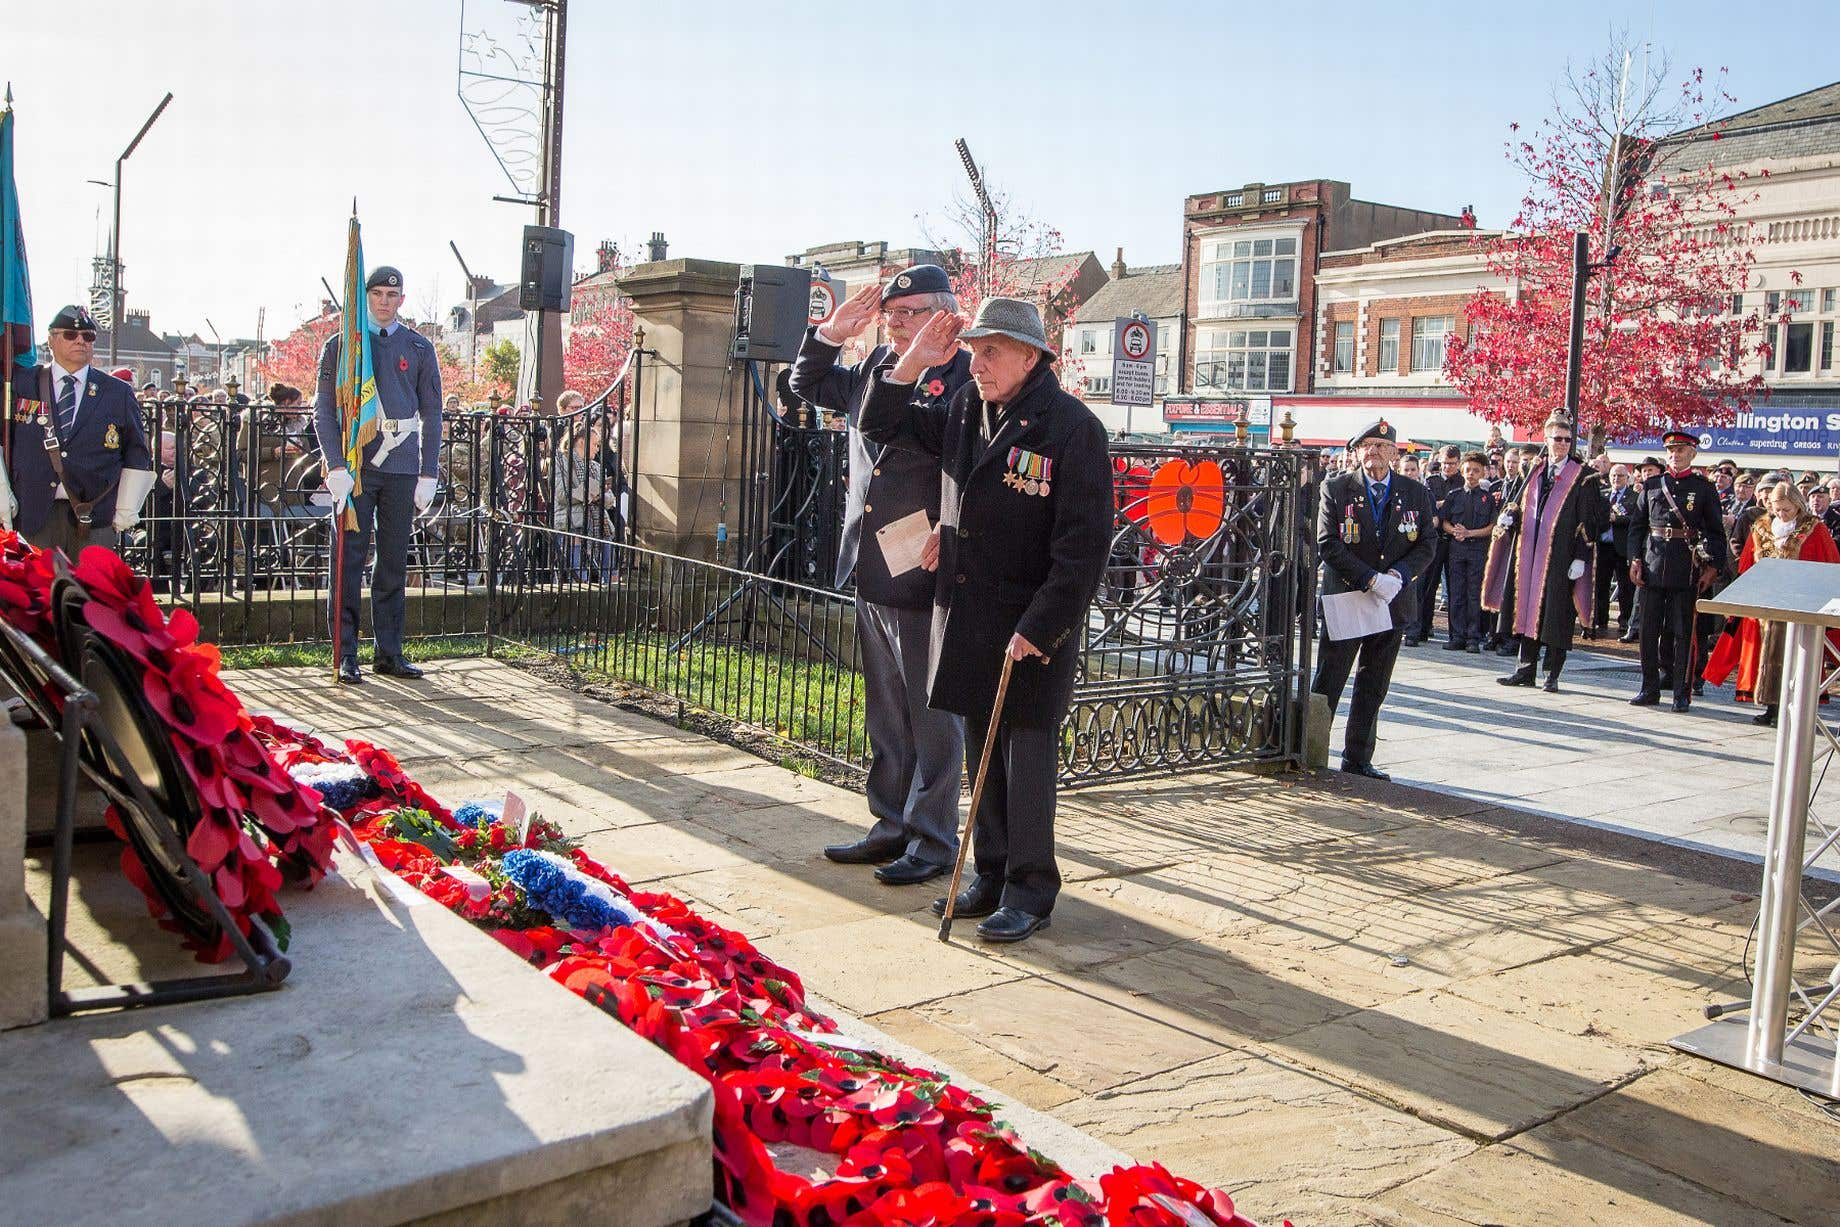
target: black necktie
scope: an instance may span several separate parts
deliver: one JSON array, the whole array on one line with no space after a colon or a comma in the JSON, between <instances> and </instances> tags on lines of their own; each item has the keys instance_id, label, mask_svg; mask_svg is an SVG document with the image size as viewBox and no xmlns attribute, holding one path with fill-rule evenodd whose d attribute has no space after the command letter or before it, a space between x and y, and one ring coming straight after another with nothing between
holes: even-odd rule
<instances>
[{"instance_id":1,"label":"black necktie","mask_svg":"<svg viewBox=\"0 0 1840 1227\"><path fill-rule=\"evenodd\" d=\"M76 377L66 373L62 378L60 390L56 402L60 432L67 436L73 431L77 405L76 390Z\"/></svg>"},{"instance_id":2,"label":"black necktie","mask_svg":"<svg viewBox=\"0 0 1840 1227\"><path fill-rule=\"evenodd\" d=\"M376 341L379 343L383 342L386 338L387 334L385 330L379 329L376 334Z\"/></svg>"}]
</instances>

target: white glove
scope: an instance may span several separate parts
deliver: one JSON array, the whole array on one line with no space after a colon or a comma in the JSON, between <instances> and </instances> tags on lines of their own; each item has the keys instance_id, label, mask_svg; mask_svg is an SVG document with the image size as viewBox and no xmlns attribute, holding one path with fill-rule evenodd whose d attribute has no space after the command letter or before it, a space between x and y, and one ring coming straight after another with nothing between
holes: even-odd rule
<instances>
[{"instance_id":1,"label":"white glove","mask_svg":"<svg viewBox=\"0 0 1840 1227\"><path fill-rule=\"evenodd\" d=\"M140 518L137 512L129 508L118 508L112 520L113 528L119 533L124 533L135 527Z\"/></svg>"},{"instance_id":2,"label":"white glove","mask_svg":"<svg viewBox=\"0 0 1840 1227\"><path fill-rule=\"evenodd\" d=\"M1515 522L1515 513L1511 510L1504 510L1499 516L1498 520L1499 526L1505 530L1509 530L1513 529Z\"/></svg>"},{"instance_id":3,"label":"white glove","mask_svg":"<svg viewBox=\"0 0 1840 1227\"><path fill-rule=\"evenodd\" d=\"M330 470L325 481L326 489L331 496L334 509L341 508L349 501L355 482L353 477L348 469L341 468Z\"/></svg>"},{"instance_id":4,"label":"white glove","mask_svg":"<svg viewBox=\"0 0 1840 1227\"><path fill-rule=\"evenodd\" d=\"M1585 564L1583 560L1574 560L1571 564L1568 570L1568 579L1574 581L1580 579L1584 575L1585 569Z\"/></svg>"},{"instance_id":5,"label":"white glove","mask_svg":"<svg viewBox=\"0 0 1840 1227\"><path fill-rule=\"evenodd\" d=\"M1390 604L1403 588L1403 581L1391 572L1384 572L1376 575L1371 590L1385 602Z\"/></svg>"},{"instance_id":6,"label":"white glove","mask_svg":"<svg viewBox=\"0 0 1840 1227\"><path fill-rule=\"evenodd\" d=\"M437 489L437 479L432 477L420 477L417 482L414 493L414 501L418 513L426 511L434 500Z\"/></svg>"}]
</instances>

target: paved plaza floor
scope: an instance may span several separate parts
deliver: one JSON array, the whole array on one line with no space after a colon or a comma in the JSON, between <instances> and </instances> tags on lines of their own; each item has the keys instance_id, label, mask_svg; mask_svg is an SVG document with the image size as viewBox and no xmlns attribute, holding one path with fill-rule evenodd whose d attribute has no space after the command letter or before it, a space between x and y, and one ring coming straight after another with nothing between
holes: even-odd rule
<instances>
[{"instance_id":1,"label":"paved plaza floor","mask_svg":"<svg viewBox=\"0 0 1840 1227\"><path fill-rule=\"evenodd\" d=\"M437 663L420 684L368 680L360 690L334 690L320 673L284 669L232 676L245 700L330 733L365 735L398 752L411 772L449 802L514 788L622 875L676 892L798 971L812 990L955 1068L1135 1156L1232 1190L1243 1211L1265 1224L1763 1224L1831 1222L1840 1175L1840 1126L1791 1090L1673 1052L1666 1039L1697 1026L1702 1004L1744 995L1741 959L1754 906L1748 872L1718 857L1689 857L1693 872L1671 873L1644 853L1655 845L1508 812L1488 801L1326 775L1192 776L1087 789L1064 798L1058 832L1067 882L1049 930L1016 949L980 947L967 923L944 945L926 908L935 888L883 888L865 870L828 863L818 848L866 829L862 797L486 660ZM1442 689L1473 712L1499 699L1487 671L1446 659L1406 665L1384 732L1382 764L1458 786L1464 718L1430 701ZM1582 696L1529 696L1514 743L1558 770L1592 719ZM1630 755L1677 753L1665 716L1639 720ZM1399 735L1405 702L1425 703L1428 732ZM1684 725L1729 723L1716 708Z\"/></svg>"},{"instance_id":2,"label":"paved plaza floor","mask_svg":"<svg viewBox=\"0 0 1840 1227\"><path fill-rule=\"evenodd\" d=\"M1403 784L1757 860L1763 852L1776 731L1750 723L1758 708L1733 703L1731 687L1712 688L1684 714L1673 713L1666 697L1658 707L1632 708L1626 703L1639 689L1639 667L1631 656L1574 650L1564 667L1559 695L1496 684L1516 666L1509 658L1444 651L1441 642L1402 651L1381 719L1375 763ZM1816 794L1814 812L1829 824L1840 823L1840 777ZM1331 740L1331 763L1338 762L1347 705L1345 694ZM1819 709L1826 721L1840 721L1840 706ZM1829 857L1830 874L1840 880L1840 857Z\"/></svg>"}]
</instances>

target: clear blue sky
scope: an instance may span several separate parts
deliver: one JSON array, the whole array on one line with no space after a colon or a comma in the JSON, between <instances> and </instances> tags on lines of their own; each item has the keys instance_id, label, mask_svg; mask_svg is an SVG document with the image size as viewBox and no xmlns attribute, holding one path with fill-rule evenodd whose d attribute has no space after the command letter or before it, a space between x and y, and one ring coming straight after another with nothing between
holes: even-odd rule
<instances>
[{"instance_id":1,"label":"clear blue sky","mask_svg":"<svg viewBox=\"0 0 1840 1227\"><path fill-rule=\"evenodd\" d=\"M1840 5L1796 9L1793 24L1753 20L1726 3L1379 4L1326 2L1310 6L1164 3L747 5L574 0L570 31L562 217L585 267L603 236L627 245L664 230L675 255L764 262L833 239L919 243L918 214L938 216L962 183L952 138L965 135L992 178L1078 249L1125 250L1132 264L1175 260L1183 195L1241 183L1321 176L1345 179L1365 198L1449 212L1472 202L1485 226L1507 221L1523 187L1500 154L1509 122L1539 120L1568 59L1590 59L1617 24L1667 50L1677 66L1727 67L1741 108L1827 84L1840 74ZM123 250L130 304L153 310L155 327L252 336L259 304L275 337L318 303L320 275L338 281L349 201L359 196L369 259L404 269L411 311L460 298L463 284L446 242L455 239L475 270L511 280L525 210L489 201L508 187L455 95L460 0L92 0L76 19L54 6L24 6L9 17L0 74L13 82L20 134L19 171L40 327L57 305L82 295L99 232L106 242L108 191L95 186L165 89L176 98L127 167Z\"/></svg>"}]
</instances>

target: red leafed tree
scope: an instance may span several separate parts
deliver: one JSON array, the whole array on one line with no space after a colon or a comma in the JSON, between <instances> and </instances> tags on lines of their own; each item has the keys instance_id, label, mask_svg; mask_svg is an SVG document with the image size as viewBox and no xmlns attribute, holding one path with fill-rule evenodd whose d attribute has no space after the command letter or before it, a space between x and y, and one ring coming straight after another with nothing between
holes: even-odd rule
<instances>
[{"instance_id":1,"label":"red leafed tree","mask_svg":"<svg viewBox=\"0 0 1840 1227\"><path fill-rule=\"evenodd\" d=\"M319 361L326 341L339 329L340 314L328 304L322 304L320 314L303 322L287 335L269 344L266 355L258 365L267 385L279 382L301 389L309 401L313 398L317 382Z\"/></svg>"},{"instance_id":2,"label":"red leafed tree","mask_svg":"<svg viewBox=\"0 0 1840 1227\"><path fill-rule=\"evenodd\" d=\"M581 391L590 401L600 396L615 381L632 348L636 322L630 299L610 287L575 291L581 299L572 311L572 327L564 349L564 381L566 386Z\"/></svg>"},{"instance_id":3,"label":"red leafed tree","mask_svg":"<svg viewBox=\"0 0 1840 1227\"><path fill-rule=\"evenodd\" d=\"M980 259L987 223L981 205L969 194L958 194L945 209L942 228L937 233L925 218L919 219L928 244L943 251L961 312L970 319L985 297L1016 297L1034 302L1041 310L1050 340L1058 340L1065 325L1079 305L1069 291L1079 269L1078 260L1064 253L1064 238L1056 228L1024 211L1004 190L986 185L996 218L988 278L984 276Z\"/></svg>"},{"instance_id":4,"label":"red leafed tree","mask_svg":"<svg viewBox=\"0 0 1840 1227\"><path fill-rule=\"evenodd\" d=\"M1692 428L1727 422L1765 391L1756 359L1768 353L1759 312L1733 313L1731 303L1744 290L1755 260L1755 238L1740 213L1757 196L1748 176L1712 166L1717 112L1732 99L1696 69L1674 86L1666 65L1620 40L1602 60L1582 74L1570 71L1553 113L1529 139L1511 140L1507 154L1531 183L1506 237L1479 236L1491 270L1510 291L1479 289L1466 305L1467 335L1450 338L1444 371L1480 417L1536 430L1565 399L1572 279L1572 232L1586 232L1594 275L1587 288L1579 410L1595 444L1651 436L1675 424Z\"/></svg>"}]
</instances>

